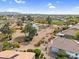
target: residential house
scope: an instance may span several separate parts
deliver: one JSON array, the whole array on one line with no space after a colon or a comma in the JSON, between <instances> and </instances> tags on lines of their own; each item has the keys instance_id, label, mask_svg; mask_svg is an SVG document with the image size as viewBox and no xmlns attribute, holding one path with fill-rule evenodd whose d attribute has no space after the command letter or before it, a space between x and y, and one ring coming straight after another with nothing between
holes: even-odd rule
<instances>
[{"instance_id":1,"label":"residential house","mask_svg":"<svg viewBox=\"0 0 79 59\"><path fill-rule=\"evenodd\" d=\"M52 43L52 47L51 45L52 48L57 48L62 49L68 51L79 52L79 45L73 40L71 40L66 38L60 37L58 37L54 39Z\"/></svg>"},{"instance_id":2,"label":"residential house","mask_svg":"<svg viewBox=\"0 0 79 59\"><path fill-rule=\"evenodd\" d=\"M70 38L74 38L75 35L78 30L79 32L79 24L77 24L73 26L68 29L63 31L63 34L66 36L64 37Z\"/></svg>"},{"instance_id":3,"label":"residential house","mask_svg":"<svg viewBox=\"0 0 79 59\"><path fill-rule=\"evenodd\" d=\"M20 52L11 50L8 50L0 52L0 59L35 59L35 53L29 52Z\"/></svg>"},{"instance_id":4,"label":"residential house","mask_svg":"<svg viewBox=\"0 0 79 59\"><path fill-rule=\"evenodd\" d=\"M53 41L50 49L50 53L53 59L54 58L55 58L57 53L59 49L65 50L68 56L69 54L69 57L75 59L73 58L78 58L79 59L79 44L78 44L73 40L72 40L62 37L57 36ZM73 52L75 53L72 53Z\"/></svg>"}]
</instances>

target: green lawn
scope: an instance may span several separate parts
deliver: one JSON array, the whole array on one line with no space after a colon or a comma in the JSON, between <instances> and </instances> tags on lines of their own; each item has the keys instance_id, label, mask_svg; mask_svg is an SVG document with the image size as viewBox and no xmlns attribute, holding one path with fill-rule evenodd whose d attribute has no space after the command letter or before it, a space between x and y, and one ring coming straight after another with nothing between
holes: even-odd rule
<instances>
[{"instance_id":1,"label":"green lawn","mask_svg":"<svg viewBox=\"0 0 79 59\"><path fill-rule=\"evenodd\" d=\"M63 25L65 23L62 21L53 21L55 22L51 22L51 24L58 25Z\"/></svg>"}]
</instances>

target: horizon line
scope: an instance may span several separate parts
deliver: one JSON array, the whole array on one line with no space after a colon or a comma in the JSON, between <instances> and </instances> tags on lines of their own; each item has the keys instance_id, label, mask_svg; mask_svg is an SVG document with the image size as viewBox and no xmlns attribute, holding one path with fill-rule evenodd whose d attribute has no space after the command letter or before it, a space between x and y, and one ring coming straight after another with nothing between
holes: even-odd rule
<instances>
[{"instance_id":1,"label":"horizon line","mask_svg":"<svg viewBox=\"0 0 79 59\"><path fill-rule=\"evenodd\" d=\"M63 13L59 14L55 14L51 13L53 14L45 13L29 13L17 12L11 12L7 11L4 11L0 12L1 13L7 13L5 12L10 13L15 13L26 14L36 14L47 15L79 15L79 14L64 14L66 13L62 14Z\"/></svg>"}]
</instances>

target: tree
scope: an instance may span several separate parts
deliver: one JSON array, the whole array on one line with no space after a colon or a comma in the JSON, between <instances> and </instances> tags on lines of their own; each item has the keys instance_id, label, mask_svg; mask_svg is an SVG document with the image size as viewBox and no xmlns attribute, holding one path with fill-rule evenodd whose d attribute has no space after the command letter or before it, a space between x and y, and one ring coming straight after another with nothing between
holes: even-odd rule
<instances>
[{"instance_id":1,"label":"tree","mask_svg":"<svg viewBox=\"0 0 79 59\"><path fill-rule=\"evenodd\" d=\"M32 40L35 35L36 35L37 31L38 30L34 27L33 27L31 23L29 23L25 26L24 30L25 36L25 40L27 41Z\"/></svg>"},{"instance_id":2,"label":"tree","mask_svg":"<svg viewBox=\"0 0 79 59\"><path fill-rule=\"evenodd\" d=\"M27 17L29 21L33 21L35 19L29 15Z\"/></svg>"},{"instance_id":3,"label":"tree","mask_svg":"<svg viewBox=\"0 0 79 59\"><path fill-rule=\"evenodd\" d=\"M7 17L5 16L0 16L0 20L7 20Z\"/></svg>"},{"instance_id":4,"label":"tree","mask_svg":"<svg viewBox=\"0 0 79 59\"><path fill-rule=\"evenodd\" d=\"M24 21L27 19L24 17L22 17L21 20L24 24Z\"/></svg>"},{"instance_id":5,"label":"tree","mask_svg":"<svg viewBox=\"0 0 79 59\"><path fill-rule=\"evenodd\" d=\"M77 17L73 16L70 16L66 19L68 19L66 22L67 25L73 25L78 23L79 19Z\"/></svg>"},{"instance_id":6,"label":"tree","mask_svg":"<svg viewBox=\"0 0 79 59\"><path fill-rule=\"evenodd\" d=\"M6 24L1 28L1 32L4 34L8 34L12 32L11 31L8 24Z\"/></svg>"},{"instance_id":7,"label":"tree","mask_svg":"<svg viewBox=\"0 0 79 59\"><path fill-rule=\"evenodd\" d=\"M2 44L2 50L7 50L15 48L19 48L20 47L19 43L15 42L11 43L7 41L4 41Z\"/></svg>"},{"instance_id":8,"label":"tree","mask_svg":"<svg viewBox=\"0 0 79 59\"><path fill-rule=\"evenodd\" d=\"M24 28L24 31L26 35L30 30L31 28L32 30L32 24L31 23L27 23Z\"/></svg>"},{"instance_id":9,"label":"tree","mask_svg":"<svg viewBox=\"0 0 79 59\"><path fill-rule=\"evenodd\" d=\"M15 31L9 27L9 24L5 24L0 30L6 37L6 39L11 40L12 38L12 33Z\"/></svg>"},{"instance_id":10,"label":"tree","mask_svg":"<svg viewBox=\"0 0 79 59\"><path fill-rule=\"evenodd\" d=\"M77 33L76 31L75 38L77 40L79 40L79 30Z\"/></svg>"},{"instance_id":11,"label":"tree","mask_svg":"<svg viewBox=\"0 0 79 59\"><path fill-rule=\"evenodd\" d=\"M17 21L17 24L18 26L22 26L22 24L23 26L22 21Z\"/></svg>"},{"instance_id":12,"label":"tree","mask_svg":"<svg viewBox=\"0 0 79 59\"><path fill-rule=\"evenodd\" d=\"M37 31L33 26L32 28L29 32L29 36L31 39L36 35Z\"/></svg>"},{"instance_id":13,"label":"tree","mask_svg":"<svg viewBox=\"0 0 79 59\"><path fill-rule=\"evenodd\" d=\"M23 24L22 21L17 21L17 25L20 26L21 31L22 29Z\"/></svg>"},{"instance_id":14,"label":"tree","mask_svg":"<svg viewBox=\"0 0 79 59\"><path fill-rule=\"evenodd\" d=\"M51 24L52 20L50 16L48 16L47 19L48 24Z\"/></svg>"}]
</instances>

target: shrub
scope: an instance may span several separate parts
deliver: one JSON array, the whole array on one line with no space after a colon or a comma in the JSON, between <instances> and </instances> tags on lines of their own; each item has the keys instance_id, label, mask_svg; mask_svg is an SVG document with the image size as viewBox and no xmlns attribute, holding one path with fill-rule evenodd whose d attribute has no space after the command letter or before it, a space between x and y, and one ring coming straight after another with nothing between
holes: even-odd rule
<instances>
[{"instance_id":1,"label":"shrub","mask_svg":"<svg viewBox=\"0 0 79 59\"><path fill-rule=\"evenodd\" d=\"M11 33L17 32L16 31L16 29L12 28L11 29Z\"/></svg>"},{"instance_id":2,"label":"shrub","mask_svg":"<svg viewBox=\"0 0 79 59\"><path fill-rule=\"evenodd\" d=\"M39 49L35 49L34 52L36 57L39 57L41 53L41 50Z\"/></svg>"},{"instance_id":3,"label":"shrub","mask_svg":"<svg viewBox=\"0 0 79 59\"><path fill-rule=\"evenodd\" d=\"M57 54L58 56L62 57L66 57L67 55L65 51L61 49L60 48Z\"/></svg>"},{"instance_id":4,"label":"shrub","mask_svg":"<svg viewBox=\"0 0 79 59\"><path fill-rule=\"evenodd\" d=\"M63 57L57 56L56 59L69 59L67 57Z\"/></svg>"},{"instance_id":5,"label":"shrub","mask_svg":"<svg viewBox=\"0 0 79 59\"><path fill-rule=\"evenodd\" d=\"M43 57L43 59L46 59L46 57Z\"/></svg>"},{"instance_id":6,"label":"shrub","mask_svg":"<svg viewBox=\"0 0 79 59\"><path fill-rule=\"evenodd\" d=\"M75 38L77 40L79 40L79 30L77 33L76 31Z\"/></svg>"},{"instance_id":7,"label":"shrub","mask_svg":"<svg viewBox=\"0 0 79 59\"><path fill-rule=\"evenodd\" d=\"M41 43L44 43L44 40L41 40Z\"/></svg>"},{"instance_id":8,"label":"shrub","mask_svg":"<svg viewBox=\"0 0 79 59\"><path fill-rule=\"evenodd\" d=\"M23 52L26 52L26 50L23 50Z\"/></svg>"},{"instance_id":9,"label":"shrub","mask_svg":"<svg viewBox=\"0 0 79 59\"><path fill-rule=\"evenodd\" d=\"M40 58L43 58L44 56L44 54L42 52Z\"/></svg>"},{"instance_id":10,"label":"shrub","mask_svg":"<svg viewBox=\"0 0 79 59\"><path fill-rule=\"evenodd\" d=\"M65 27L62 29L65 30L69 28L66 24Z\"/></svg>"},{"instance_id":11,"label":"shrub","mask_svg":"<svg viewBox=\"0 0 79 59\"><path fill-rule=\"evenodd\" d=\"M4 41L2 45L2 50L7 50L15 48L19 48L20 46L18 42L11 43L7 41Z\"/></svg>"},{"instance_id":12,"label":"shrub","mask_svg":"<svg viewBox=\"0 0 79 59\"><path fill-rule=\"evenodd\" d=\"M34 52L34 50L32 49L27 49L27 52Z\"/></svg>"},{"instance_id":13,"label":"shrub","mask_svg":"<svg viewBox=\"0 0 79 59\"><path fill-rule=\"evenodd\" d=\"M3 46L2 50L7 50L11 49L11 45L12 46L9 42L5 41L6 42L3 42L2 46Z\"/></svg>"},{"instance_id":14,"label":"shrub","mask_svg":"<svg viewBox=\"0 0 79 59\"><path fill-rule=\"evenodd\" d=\"M20 46L18 42L15 42L11 45L13 45L13 48L19 48Z\"/></svg>"},{"instance_id":15,"label":"shrub","mask_svg":"<svg viewBox=\"0 0 79 59\"><path fill-rule=\"evenodd\" d=\"M45 44L48 44L47 40L46 42L45 40Z\"/></svg>"}]
</instances>

